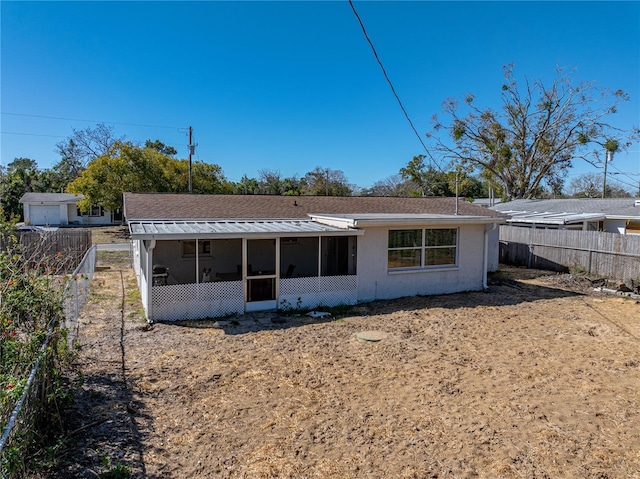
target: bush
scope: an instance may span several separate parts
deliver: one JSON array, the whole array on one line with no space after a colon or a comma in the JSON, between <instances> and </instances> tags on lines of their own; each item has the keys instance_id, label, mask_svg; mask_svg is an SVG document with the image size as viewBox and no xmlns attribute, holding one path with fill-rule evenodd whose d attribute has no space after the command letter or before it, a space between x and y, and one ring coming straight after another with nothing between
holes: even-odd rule
<instances>
[{"instance_id":1,"label":"bush","mask_svg":"<svg viewBox=\"0 0 640 479\"><path fill-rule=\"evenodd\" d=\"M61 371L72 355L66 343L66 331L59 328L57 321L62 315L62 293L66 277L58 272L64 270L64 255L59 253L53 258L25 258L16 236L5 232L1 240L0 264L0 434L4 433L12 412L27 386L29 375L39 360L39 367L19 414L19 418L0 457L0 477L17 477L41 461L52 438L60 434L62 426L59 414L71 396L63 384Z\"/></svg>"}]
</instances>

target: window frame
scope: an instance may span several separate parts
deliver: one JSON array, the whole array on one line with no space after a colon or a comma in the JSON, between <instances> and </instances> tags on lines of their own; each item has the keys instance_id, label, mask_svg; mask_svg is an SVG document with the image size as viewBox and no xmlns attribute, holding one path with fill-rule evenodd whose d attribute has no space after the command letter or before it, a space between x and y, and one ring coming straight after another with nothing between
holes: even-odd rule
<instances>
[{"instance_id":1,"label":"window frame","mask_svg":"<svg viewBox=\"0 0 640 479\"><path fill-rule=\"evenodd\" d=\"M388 230L387 254L387 268L388 272L420 271L447 268L455 268L459 266L459 244L460 230L458 227L450 228L436 227L438 228L420 228L394 229ZM415 264L408 266L391 266L392 257L391 252L409 252L413 251L415 259L415 253L419 252L420 263L414 262ZM396 246L391 246L392 242L392 235L395 233L410 233L414 235L416 231L420 231L421 237L420 244L416 244ZM453 262L429 264L430 257L439 250L453 250ZM427 244L435 239L432 235L429 239L429 231L434 233L438 231L447 231L446 236L453 234L455 239L453 243L443 242L438 241L436 244Z\"/></svg>"},{"instance_id":2,"label":"window frame","mask_svg":"<svg viewBox=\"0 0 640 479\"><path fill-rule=\"evenodd\" d=\"M196 258L196 245L195 247L196 240L181 240L181 258ZM197 240L198 248L198 256L211 256L212 246L211 240L201 240ZM185 250L185 246L188 244L193 245L188 252Z\"/></svg>"}]
</instances>

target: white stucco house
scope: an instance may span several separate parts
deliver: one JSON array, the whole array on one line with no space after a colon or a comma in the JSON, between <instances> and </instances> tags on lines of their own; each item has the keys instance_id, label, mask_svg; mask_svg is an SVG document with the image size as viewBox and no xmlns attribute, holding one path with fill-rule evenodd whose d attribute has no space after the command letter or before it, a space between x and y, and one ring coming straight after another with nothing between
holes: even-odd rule
<instances>
[{"instance_id":1,"label":"white stucco house","mask_svg":"<svg viewBox=\"0 0 640 479\"><path fill-rule=\"evenodd\" d=\"M622 234L640 234L640 199L628 198L586 198L582 199L520 199L491 206L492 209L509 215L508 225L533 228L599 231Z\"/></svg>"},{"instance_id":2,"label":"white stucco house","mask_svg":"<svg viewBox=\"0 0 640 479\"><path fill-rule=\"evenodd\" d=\"M410 296L480 290L486 287L487 272L498 268L498 225L504 222L504 214L460 200L457 206L455 198L426 198L212 195L124 193L124 211L133 243L135 269L148 321L212 318L254 311L341 305Z\"/></svg>"},{"instance_id":3,"label":"white stucco house","mask_svg":"<svg viewBox=\"0 0 640 479\"><path fill-rule=\"evenodd\" d=\"M23 204L24 220L25 224L36 226L79 226L102 225L121 224L123 219L120 211L113 212L98 205L94 206L88 213L83 213L77 208L77 203L83 196L64 193L40 193L30 192L23 195L19 201Z\"/></svg>"}]
</instances>

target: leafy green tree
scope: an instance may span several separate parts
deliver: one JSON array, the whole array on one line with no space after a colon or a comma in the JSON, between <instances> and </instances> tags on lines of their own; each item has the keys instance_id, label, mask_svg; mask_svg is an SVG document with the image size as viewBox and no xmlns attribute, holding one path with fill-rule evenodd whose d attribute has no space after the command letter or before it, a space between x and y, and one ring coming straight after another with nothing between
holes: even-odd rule
<instances>
[{"instance_id":1,"label":"leafy green tree","mask_svg":"<svg viewBox=\"0 0 640 479\"><path fill-rule=\"evenodd\" d=\"M45 177L38 168L36 161L28 158L17 158L8 164L5 171L0 166L0 207L3 213L3 216L0 220L7 221L14 220L21 220L23 215L23 206L18 202L25 193L37 191L47 192L48 190L43 181Z\"/></svg>"},{"instance_id":2,"label":"leafy green tree","mask_svg":"<svg viewBox=\"0 0 640 479\"><path fill-rule=\"evenodd\" d=\"M82 211L88 211L92 205L99 204L111 210L122 208L122 197L124 192L188 192L188 161L175 159L157 150L154 146L144 147L135 146L130 142L116 142L108 152L91 161L84 172L68 186L68 192L84 195L78 204ZM231 187L223 175L220 166L197 161L192 163L192 180L194 193L224 193L231 192Z\"/></svg>"},{"instance_id":3,"label":"leafy green tree","mask_svg":"<svg viewBox=\"0 0 640 479\"><path fill-rule=\"evenodd\" d=\"M530 83L526 78L522 88L517 84L511 64L504 67L506 81L502 86L502 107L500 111L476 106L474 94L465 96L462 108L456 99L447 99L443 105L444 112L451 120L446 124L434 116L434 129L427 135L434 140L434 150L458 165L489 173L493 179L501 184L506 199L535 197L545 185L554 191L561 190L563 181L574 159L590 159L597 153L588 146L614 137L623 145L628 145L630 140L637 137L637 127L626 131L610 125L609 120L622 102L628 101L628 96L620 90L612 91L587 82L574 84L571 71L557 68L555 77L548 87L541 79Z\"/></svg>"},{"instance_id":4,"label":"leafy green tree","mask_svg":"<svg viewBox=\"0 0 640 479\"><path fill-rule=\"evenodd\" d=\"M304 195L323 196L352 196L357 188L353 185L349 184L347 179L341 170L334 170L317 166L313 171L306 173L302 181L302 191Z\"/></svg>"},{"instance_id":5,"label":"leafy green tree","mask_svg":"<svg viewBox=\"0 0 640 479\"><path fill-rule=\"evenodd\" d=\"M177 150L172 146L166 145L162 142L157 139L153 141L147 139L144 147L153 149L167 156L173 157L177 154Z\"/></svg>"},{"instance_id":6,"label":"leafy green tree","mask_svg":"<svg viewBox=\"0 0 640 479\"><path fill-rule=\"evenodd\" d=\"M476 178L469 176L465 171L448 171L450 172L437 171L430 165L426 165L424 161L425 155L418 155L408 162L407 166L400 169L400 176L406 180L409 184L409 196L455 196L457 191L459 197L474 198L485 196L482 183Z\"/></svg>"},{"instance_id":7,"label":"leafy green tree","mask_svg":"<svg viewBox=\"0 0 640 479\"><path fill-rule=\"evenodd\" d=\"M249 195L258 194L259 192L260 185L257 179L253 178L249 178L245 173L240 181L234 184L233 192L236 194Z\"/></svg>"}]
</instances>

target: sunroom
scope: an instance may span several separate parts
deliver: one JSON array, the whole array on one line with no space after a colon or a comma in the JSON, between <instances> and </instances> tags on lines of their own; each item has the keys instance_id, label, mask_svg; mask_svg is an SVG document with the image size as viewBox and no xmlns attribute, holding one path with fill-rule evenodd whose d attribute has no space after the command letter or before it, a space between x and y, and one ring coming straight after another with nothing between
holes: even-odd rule
<instances>
[{"instance_id":1,"label":"sunroom","mask_svg":"<svg viewBox=\"0 0 640 479\"><path fill-rule=\"evenodd\" d=\"M265 310L310 308L356 303L358 291L357 262L357 239L364 231L352 228L332 226L309 220L249 220L183 221L152 220L130 222L129 226L134 248L134 264L148 321L163 321L212 318Z\"/></svg>"}]
</instances>

